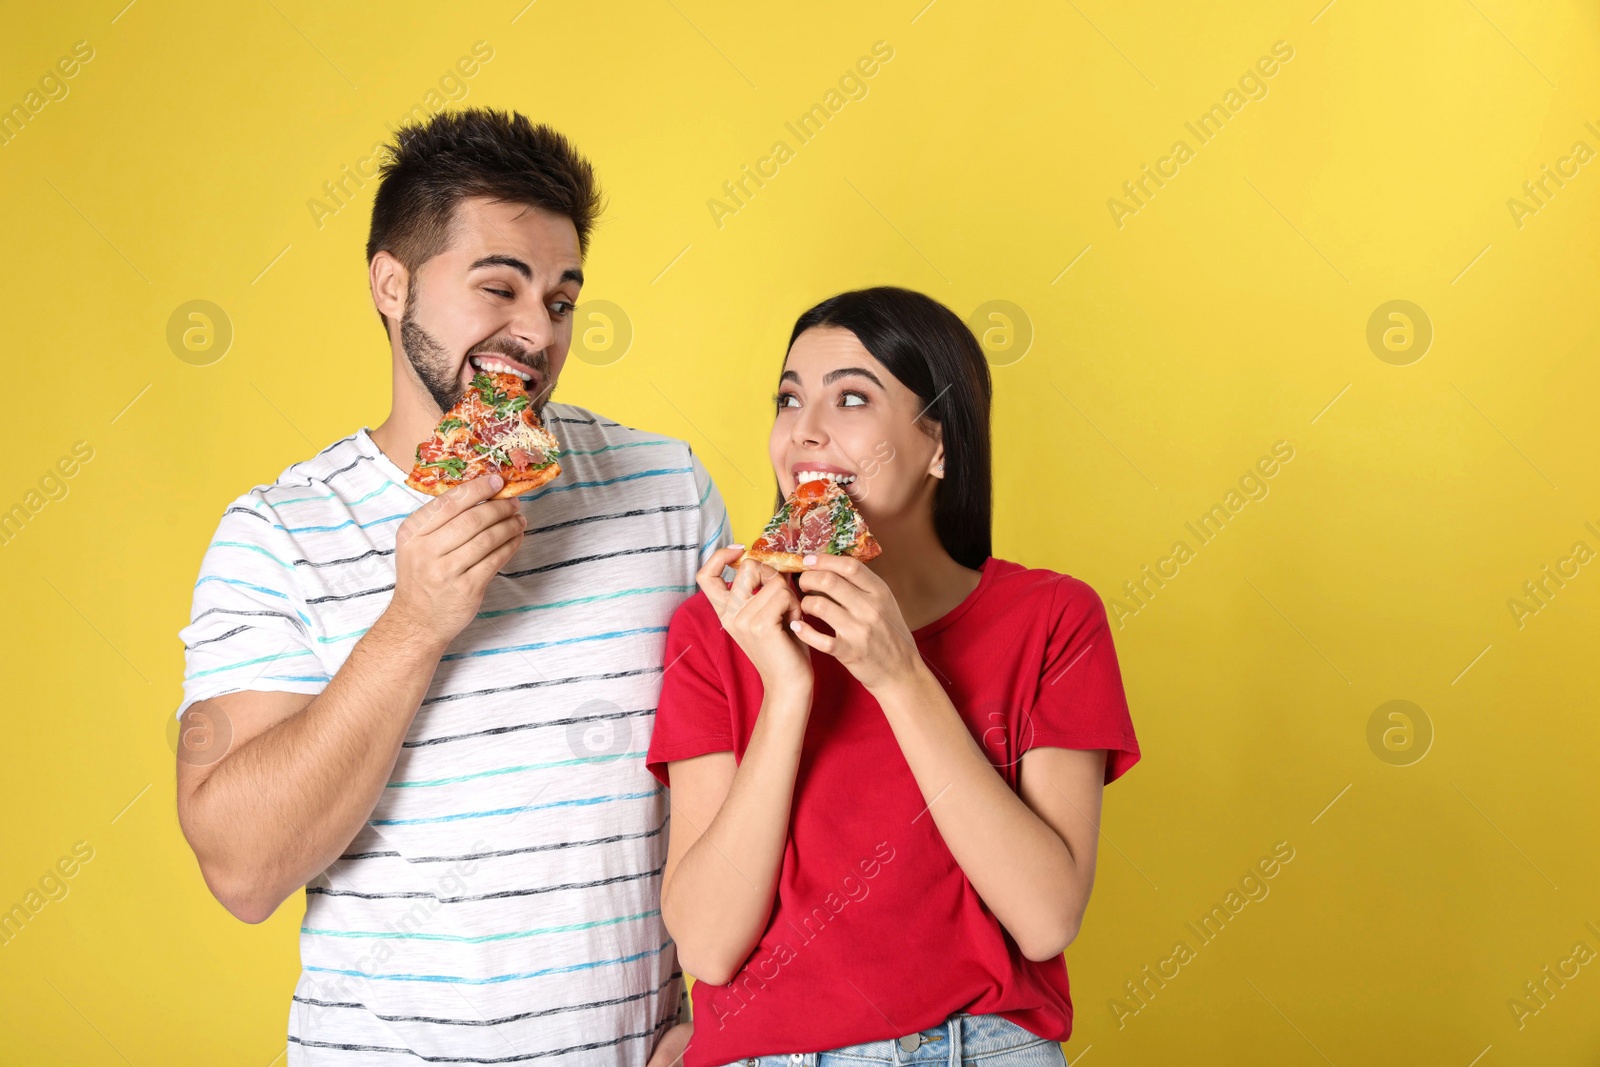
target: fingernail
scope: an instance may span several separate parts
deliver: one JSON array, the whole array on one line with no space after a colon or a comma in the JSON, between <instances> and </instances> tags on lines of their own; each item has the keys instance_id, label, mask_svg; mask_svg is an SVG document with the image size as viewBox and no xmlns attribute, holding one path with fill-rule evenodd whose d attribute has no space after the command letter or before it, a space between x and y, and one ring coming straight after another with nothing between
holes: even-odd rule
<instances>
[{"instance_id":1,"label":"fingernail","mask_svg":"<svg viewBox=\"0 0 1600 1067\"><path fill-rule=\"evenodd\" d=\"M808 555L804 557L802 563L808 566L813 565L817 562L817 557L814 555Z\"/></svg>"},{"instance_id":2,"label":"fingernail","mask_svg":"<svg viewBox=\"0 0 1600 1067\"><path fill-rule=\"evenodd\" d=\"M504 481L501 475L496 473L490 475L490 483L492 488L497 491L504 486Z\"/></svg>"},{"instance_id":3,"label":"fingernail","mask_svg":"<svg viewBox=\"0 0 1600 1067\"><path fill-rule=\"evenodd\" d=\"M742 550L746 547L742 544L731 544L727 547L730 549L738 549Z\"/></svg>"},{"instance_id":4,"label":"fingernail","mask_svg":"<svg viewBox=\"0 0 1600 1067\"><path fill-rule=\"evenodd\" d=\"M798 621L793 621L788 624L792 631L798 632L801 627L801 623Z\"/></svg>"}]
</instances>

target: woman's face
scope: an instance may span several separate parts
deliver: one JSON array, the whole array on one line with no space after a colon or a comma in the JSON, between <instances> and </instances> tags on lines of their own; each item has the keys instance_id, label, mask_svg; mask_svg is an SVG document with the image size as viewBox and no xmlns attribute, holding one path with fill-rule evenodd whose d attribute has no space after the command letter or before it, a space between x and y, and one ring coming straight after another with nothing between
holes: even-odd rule
<instances>
[{"instance_id":1,"label":"woman's face","mask_svg":"<svg viewBox=\"0 0 1600 1067\"><path fill-rule=\"evenodd\" d=\"M918 422L925 406L916 394L886 370L848 329L818 326L801 333L788 352L776 399L776 415L769 443L770 459L785 497L795 489L802 473L819 471L836 477L870 523L901 515L913 507L931 508L934 468L944 457L938 437L927 434Z\"/></svg>"}]
</instances>

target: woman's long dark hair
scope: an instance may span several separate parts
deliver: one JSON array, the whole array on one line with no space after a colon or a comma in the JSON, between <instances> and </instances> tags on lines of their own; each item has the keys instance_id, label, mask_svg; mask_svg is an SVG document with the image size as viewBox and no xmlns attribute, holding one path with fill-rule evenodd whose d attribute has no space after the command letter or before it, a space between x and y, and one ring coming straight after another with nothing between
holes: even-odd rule
<instances>
[{"instance_id":1,"label":"woman's long dark hair","mask_svg":"<svg viewBox=\"0 0 1600 1067\"><path fill-rule=\"evenodd\" d=\"M877 287L838 294L805 311L794 324L789 345L811 327L836 327L850 331L889 372L918 396L924 406L921 421L940 425L945 452L943 481L936 488L934 523L939 542L957 563L978 570L991 553L992 491L990 432L991 383L986 359L973 333L951 310L926 295L897 287Z\"/></svg>"}]
</instances>

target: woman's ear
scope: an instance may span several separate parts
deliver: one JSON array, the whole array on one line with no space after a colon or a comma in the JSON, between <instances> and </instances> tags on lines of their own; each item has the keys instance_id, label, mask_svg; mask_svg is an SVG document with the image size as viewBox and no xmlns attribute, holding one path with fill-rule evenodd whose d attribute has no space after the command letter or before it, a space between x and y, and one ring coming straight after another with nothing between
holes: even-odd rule
<instances>
[{"instance_id":1,"label":"woman's ear","mask_svg":"<svg viewBox=\"0 0 1600 1067\"><path fill-rule=\"evenodd\" d=\"M942 426L936 430L936 451L930 460L929 473L936 478L942 479L945 474L945 457L942 439Z\"/></svg>"}]
</instances>

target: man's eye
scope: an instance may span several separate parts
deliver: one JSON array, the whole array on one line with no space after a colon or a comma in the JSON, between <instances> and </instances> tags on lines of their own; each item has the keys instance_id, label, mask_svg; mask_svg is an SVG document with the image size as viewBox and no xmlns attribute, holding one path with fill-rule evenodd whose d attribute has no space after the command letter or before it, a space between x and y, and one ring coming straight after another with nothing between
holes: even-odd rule
<instances>
[{"instance_id":1,"label":"man's eye","mask_svg":"<svg viewBox=\"0 0 1600 1067\"><path fill-rule=\"evenodd\" d=\"M571 313L574 307L572 303L564 301L559 301L550 306L553 315L558 318L564 318Z\"/></svg>"},{"instance_id":2,"label":"man's eye","mask_svg":"<svg viewBox=\"0 0 1600 1067\"><path fill-rule=\"evenodd\" d=\"M514 293L510 291L486 287L484 291L486 291L498 296L509 299L514 297Z\"/></svg>"}]
</instances>

